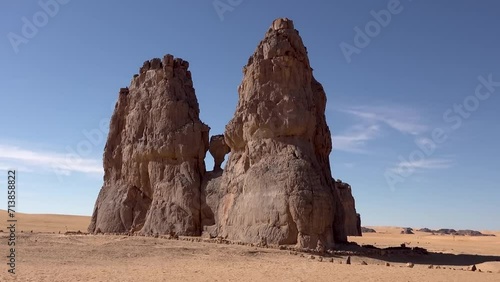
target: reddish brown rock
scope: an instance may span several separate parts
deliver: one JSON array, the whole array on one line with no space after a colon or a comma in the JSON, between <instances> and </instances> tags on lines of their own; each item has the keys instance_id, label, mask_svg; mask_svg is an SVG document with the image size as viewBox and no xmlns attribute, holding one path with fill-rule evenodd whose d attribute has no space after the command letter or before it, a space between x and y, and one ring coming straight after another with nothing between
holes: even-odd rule
<instances>
[{"instance_id":1,"label":"reddish brown rock","mask_svg":"<svg viewBox=\"0 0 500 282\"><path fill-rule=\"evenodd\" d=\"M339 180L335 181L335 186L339 193L343 209L345 230L347 236L362 236L361 223L360 215L356 211L355 204L355 200L352 194L352 190L350 185Z\"/></svg>"},{"instance_id":2,"label":"reddish brown rock","mask_svg":"<svg viewBox=\"0 0 500 282\"><path fill-rule=\"evenodd\" d=\"M187 62L167 54L162 60L156 59L145 62L138 75L132 81L130 87L121 90L110 124L110 130L104 154L104 184L99 194L89 228L89 232L98 232L111 233L133 231L139 231L144 234L157 234L200 235L201 227L201 184L205 169L204 159L208 146L208 127L199 120L199 108Z\"/></svg>"},{"instance_id":3,"label":"reddish brown rock","mask_svg":"<svg viewBox=\"0 0 500 282\"><path fill-rule=\"evenodd\" d=\"M218 234L232 240L255 243L265 238L269 244L293 244L301 247L316 248L319 243L329 249L336 242L346 242L347 234L344 223L345 216L340 194L331 176L329 157L332 147L331 135L325 117L326 95L321 84L314 79L305 47L291 20L278 18L273 24L244 69L244 79L239 88L239 100L235 115L226 127L225 140L232 150L222 178L221 187L222 198L218 208Z\"/></svg>"}]
</instances>

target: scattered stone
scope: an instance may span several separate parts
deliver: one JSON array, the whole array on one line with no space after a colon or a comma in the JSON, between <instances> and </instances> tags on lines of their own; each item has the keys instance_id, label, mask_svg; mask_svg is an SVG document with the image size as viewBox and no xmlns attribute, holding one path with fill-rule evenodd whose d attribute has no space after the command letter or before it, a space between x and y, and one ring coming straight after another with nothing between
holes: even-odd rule
<instances>
[{"instance_id":1,"label":"scattered stone","mask_svg":"<svg viewBox=\"0 0 500 282\"><path fill-rule=\"evenodd\" d=\"M385 265L386 266L388 267L392 265L388 262L386 262Z\"/></svg>"},{"instance_id":2,"label":"scattered stone","mask_svg":"<svg viewBox=\"0 0 500 282\"><path fill-rule=\"evenodd\" d=\"M407 264L406 262L406 267L413 268L414 266L414 264L410 262L408 262Z\"/></svg>"},{"instance_id":3,"label":"scattered stone","mask_svg":"<svg viewBox=\"0 0 500 282\"><path fill-rule=\"evenodd\" d=\"M320 241L322 240L318 240L316 248L316 252L320 254L324 254L325 252L325 248L322 242Z\"/></svg>"},{"instance_id":4,"label":"scattered stone","mask_svg":"<svg viewBox=\"0 0 500 282\"><path fill-rule=\"evenodd\" d=\"M323 257L318 257L318 261L321 262L323 261Z\"/></svg>"},{"instance_id":5,"label":"scattered stone","mask_svg":"<svg viewBox=\"0 0 500 282\"><path fill-rule=\"evenodd\" d=\"M314 260L315 258L315 256L311 255L310 254L309 259L310 259Z\"/></svg>"},{"instance_id":6,"label":"scattered stone","mask_svg":"<svg viewBox=\"0 0 500 282\"><path fill-rule=\"evenodd\" d=\"M369 265L364 261L363 262L362 260L361 265Z\"/></svg>"},{"instance_id":7,"label":"scattered stone","mask_svg":"<svg viewBox=\"0 0 500 282\"><path fill-rule=\"evenodd\" d=\"M403 228L400 233L403 234L414 234L413 229L411 228Z\"/></svg>"},{"instance_id":8,"label":"scattered stone","mask_svg":"<svg viewBox=\"0 0 500 282\"><path fill-rule=\"evenodd\" d=\"M471 265L473 266L470 266L466 269L469 271L473 271L473 272L477 270L477 269L476 265Z\"/></svg>"},{"instance_id":9,"label":"scattered stone","mask_svg":"<svg viewBox=\"0 0 500 282\"><path fill-rule=\"evenodd\" d=\"M376 233L376 230L372 229L373 228L361 227L361 232L364 233Z\"/></svg>"},{"instance_id":10,"label":"scattered stone","mask_svg":"<svg viewBox=\"0 0 500 282\"><path fill-rule=\"evenodd\" d=\"M334 263L334 259L332 257L331 259L330 257L329 262Z\"/></svg>"},{"instance_id":11,"label":"scattered stone","mask_svg":"<svg viewBox=\"0 0 500 282\"><path fill-rule=\"evenodd\" d=\"M345 262L345 264L351 264L351 258L352 257L348 256Z\"/></svg>"},{"instance_id":12,"label":"scattered stone","mask_svg":"<svg viewBox=\"0 0 500 282\"><path fill-rule=\"evenodd\" d=\"M428 268L429 269L433 269L435 267L433 265L429 265Z\"/></svg>"}]
</instances>

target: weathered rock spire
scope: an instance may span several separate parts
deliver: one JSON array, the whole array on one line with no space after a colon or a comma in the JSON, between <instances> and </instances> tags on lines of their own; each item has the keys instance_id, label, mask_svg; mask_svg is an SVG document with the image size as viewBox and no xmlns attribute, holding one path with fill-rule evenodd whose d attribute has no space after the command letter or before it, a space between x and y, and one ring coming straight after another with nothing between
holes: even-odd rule
<instances>
[{"instance_id":1,"label":"weathered rock spire","mask_svg":"<svg viewBox=\"0 0 500 282\"><path fill-rule=\"evenodd\" d=\"M209 128L199 120L199 108L187 62L181 59L176 59L171 55L166 55L162 60L156 59L145 62L138 75L134 76L130 86L121 90L110 124L110 130L104 154L104 184L97 200L89 232L118 232L139 231L145 234L162 234L174 232L180 235L199 235L201 228L200 201L200 188L205 169L204 159L208 146Z\"/></svg>"},{"instance_id":2,"label":"weathered rock spire","mask_svg":"<svg viewBox=\"0 0 500 282\"><path fill-rule=\"evenodd\" d=\"M321 84L314 79L305 47L292 21L286 19L276 19L244 69L244 77L239 89L239 100L235 115L226 127L225 138L231 152L221 183L222 197L218 209L218 228L219 234L230 239L251 242L263 240L275 244L296 244L303 247L333 246L334 242L346 242L345 215L338 191L331 176L329 157L332 148L331 135L325 119L326 96Z\"/></svg>"}]
</instances>

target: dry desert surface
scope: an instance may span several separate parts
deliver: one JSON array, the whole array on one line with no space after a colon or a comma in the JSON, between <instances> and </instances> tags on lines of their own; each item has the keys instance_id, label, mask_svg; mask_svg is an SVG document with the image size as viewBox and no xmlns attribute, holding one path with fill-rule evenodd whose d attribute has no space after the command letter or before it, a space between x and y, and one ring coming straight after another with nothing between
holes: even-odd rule
<instances>
[{"instance_id":1,"label":"dry desert surface","mask_svg":"<svg viewBox=\"0 0 500 282\"><path fill-rule=\"evenodd\" d=\"M0 273L0 281L31 281L35 282L80 281L283 281L500 281L500 232L484 231L498 236L491 237L448 236L417 232L413 235L400 234L401 227L373 227L378 233L368 233L361 237L351 237L350 240L362 244L370 244L379 247L398 246L404 242L408 246L425 248L432 253L425 255L351 256L351 265L345 264L346 256L321 256L283 250L238 245L188 241L146 237L103 235L64 235L66 231L85 231L90 221L90 217L55 215L38 215L18 214L17 255L16 278L8 273L6 263L1 263L4 269ZM7 253L7 232L0 233L4 245L2 253ZM462 270L473 264L482 272ZM0 221L7 222L7 212L0 211ZM412 269L405 265L409 262L416 264Z\"/></svg>"}]
</instances>

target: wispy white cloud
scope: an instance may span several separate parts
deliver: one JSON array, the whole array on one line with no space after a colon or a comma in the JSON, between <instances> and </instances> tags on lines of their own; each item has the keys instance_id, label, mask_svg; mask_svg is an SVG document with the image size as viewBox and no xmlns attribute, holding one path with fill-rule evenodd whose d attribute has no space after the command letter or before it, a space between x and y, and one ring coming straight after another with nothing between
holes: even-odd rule
<instances>
[{"instance_id":1,"label":"wispy white cloud","mask_svg":"<svg viewBox=\"0 0 500 282\"><path fill-rule=\"evenodd\" d=\"M403 174L407 171L412 171L412 173L425 170L430 170L447 169L453 166L455 162L452 158L430 158L426 159L422 159L417 161L402 161L390 170L399 174Z\"/></svg>"},{"instance_id":2,"label":"wispy white cloud","mask_svg":"<svg viewBox=\"0 0 500 282\"><path fill-rule=\"evenodd\" d=\"M357 165L354 163L344 163L344 166L347 168L351 169L355 167Z\"/></svg>"},{"instance_id":3,"label":"wispy white cloud","mask_svg":"<svg viewBox=\"0 0 500 282\"><path fill-rule=\"evenodd\" d=\"M333 142L333 149L336 150L349 152L362 153L366 153L365 149L364 149L368 141L374 139L378 136L380 129L378 125L373 125L367 126L361 125L357 125L342 134L332 136Z\"/></svg>"},{"instance_id":4,"label":"wispy white cloud","mask_svg":"<svg viewBox=\"0 0 500 282\"><path fill-rule=\"evenodd\" d=\"M418 135L425 132L429 128L422 123L422 118L419 112L411 108L398 105L393 105L391 106L358 106L341 109L340 111L350 114L362 120L363 122L371 124L384 124L400 132L405 134Z\"/></svg>"},{"instance_id":5,"label":"wispy white cloud","mask_svg":"<svg viewBox=\"0 0 500 282\"><path fill-rule=\"evenodd\" d=\"M17 165L13 166L12 164L4 163L0 163L0 171L5 171L14 169L19 170L21 170L25 172L33 172L33 170L29 168L25 167L27 166ZM0 158L1 160L1 156Z\"/></svg>"},{"instance_id":6,"label":"wispy white cloud","mask_svg":"<svg viewBox=\"0 0 500 282\"><path fill-rule=\"evenodd\" d=\"M21 167L29 171L53 171L65 175L69 175L74 172L90 174L103 174L102 161L98 159L83 158L79 156L70 154L65 154L54 152L46 152L20 148L21 147L0 144L0 168L6 169L11 168L16 168L21 169Z\"/></svg>"}]
</instances>

